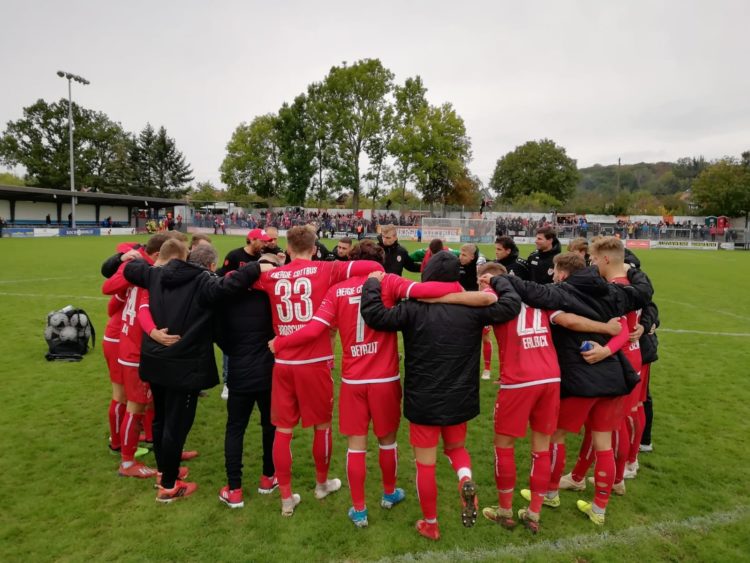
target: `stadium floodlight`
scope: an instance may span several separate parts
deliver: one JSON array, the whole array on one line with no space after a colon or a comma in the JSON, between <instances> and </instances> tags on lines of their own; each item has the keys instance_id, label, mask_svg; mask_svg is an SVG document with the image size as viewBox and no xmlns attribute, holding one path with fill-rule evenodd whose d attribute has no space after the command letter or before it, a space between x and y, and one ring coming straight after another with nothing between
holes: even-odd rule
<instances>
[{"instance_id":1,"label":"stadium floodlight","mask_svg":"<svg viewBox=\"0 0 750 563\"><path fill-rule=\"evenodd\" d=\"M69 107L68 115L69 135L70 169L70 177L71 203L71 227L75 229L76 227L75 204L76 206L75 187L74 162L73 133L72 98L72 81L74 80L84 85L91 84L88 80L80 76L59 70L55 73L60 77L68 79Z\"/></svg>"}]
</instances>

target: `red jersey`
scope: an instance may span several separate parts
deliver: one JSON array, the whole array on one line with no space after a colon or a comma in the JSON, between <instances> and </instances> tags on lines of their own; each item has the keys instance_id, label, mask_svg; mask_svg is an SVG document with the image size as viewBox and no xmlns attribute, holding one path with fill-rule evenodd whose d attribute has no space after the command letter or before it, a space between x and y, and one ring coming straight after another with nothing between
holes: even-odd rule
<instances>
[{"instance_id":1,"label":"red jersey","mask_svg":"<svg viewBox=\"0 0 750 563\"><path fill-rule=\"evenodd\" d=\"M254 287L265 291L270 298L274 330L279 337L289 335L304 327L312 320L314 312L319 308L328 290L331 286L352 276L366 275L373 271L383 271L383 267L372 261L343 262L339 261L326 262L296 259L284 266L263 273ZM276 356L276 363L294 365L314 363L333 359L330 338L314 338L297 348L281 351Z\"/></svg>"},{"instance_id":2,"label":"red jersey","mask_svg":"<svg viewBox=\"0 0 750 563\"><path fill-rule=\"evenodd\" d=\"M533 308L522 303L520 313L515 319L493 327L499 350L500 374L501 388L506 389L519 388L549 383L559 382L561 374L556 352L551 335L549 311Z\"/></svg>"},{"instance_id":3,"label":"red jersey","mask_svg":"<svg viewBox=\"0 0 750 563\"><path fill-rule=\"evenodd\" d=\"M622 351L636 372L640 373L642 365L642 359L639 342L637 339L635 342L628 342L623 346ZM633 332L639 323L642 310L638 310L629 312L624 316L626 320L629 333ZM615 278L611 281L620 285L630 285L628 278L626 276Z\"/></svg>"},{"instance_id":4,"label":"red jersey","mask_svg":"<svg viewBox=\"0 0 750 563\"><path fill-rule=\"evenodd\" d=\"M397 333L376 331L365 324L360 312L362 285L367 279L362 276L344 281L330 288L312 319L332 328L338 328L343 348L342 369L342 382L354 384L381 383L399 380L398 338ZM440 297L449 293L463 291L458 282L450 283L433 282L420 284L393 274L387 274L381 282L383 303L387 307L393 307L400 299L409 297L420 298Z\"/></svg>"},{"instance_id":5,"label":"red jersey","mask_svg":"<svg viewBox=\"0 0 750 563\"><path fill-rule=\"evenodd\" d=\"M121 316L125 301L125 296L126 292L118 293L112 296L108 304L108 311L107 311L109 318L104 332L103 340L111 342L119 342L119 338L122 326L122 320Z\"/></svg>"},{"instance_id":6,"label":"red jersey","mask_svg":"<svg viewBox=\"0 0 750 563\"><path fill-rule=\"evenodd\" d=\"M147 290L132 285L128 290L125 304L121 313L122 325L118 357L118 362L123 365L134 367L139 367L141 346L143 331L137 320L138 310L142 307L148 307L148 294Z\"/></svg>"}]
</instances>

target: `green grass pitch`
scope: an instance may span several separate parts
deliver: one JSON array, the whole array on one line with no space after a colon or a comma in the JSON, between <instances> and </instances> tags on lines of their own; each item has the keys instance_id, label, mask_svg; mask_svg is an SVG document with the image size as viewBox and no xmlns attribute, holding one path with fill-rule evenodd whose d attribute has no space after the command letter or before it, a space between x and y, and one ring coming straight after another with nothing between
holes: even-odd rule
<instances>
[{"instance_id":1,"label":"green grass pitch","mask_svg":"<svg viewBox=\"0 0 750 563\"><path fill-rule=\"evenodd\" d=\"M480 518L473 530L461 526L455 476L442 455L438 462L439 514L443 539L435 544L418 536L412 527L420 515L414 483L414 465L404 424L399 436L399 484L406 489L407 501L388 512L378 506L380 484L376 449L371 438L367 490L371 527L357 531L345 516L350 503L347 487L321 502L313 499L314 469L311 457L311 431L296 430L294 444L294 489L302 495L302 503L292 519L280 518L278 493L264 497L255 492L260 471L258 414L254 412L245 441L245 509L230 510L216 500L219 488L224 485L223 444L225 406L216 387L201 401L188 446L201 452L190 465L191 476L200 486L194 497L167 507L155 504L152 483L116 477L117 459L108 453L106 413L111 392L100 344L80 363L47 363L43 331L47 312L71 304L87 309L100 336L105 326L106 300L100 295L100 265L122 238L0 239L0 398L0 499L0 561L200 560L213 561L425 560L646 561L737 561L750 559L750 437L750 386L747 379L750 362L750 254L741 252L639 251L643 267L653 279L662 319L660 360L653 368L652 392L655 404L654 453L641 455L641 472L636 480L627 482L627 496L612 499L605 528L597 529L575 509L576 494L562 492L562 507L542 511L543 533L533 538L522 528L510 533ZM493 474L492 415L496 386L482 381L482 414L470 424L468 441L482 505L496 504ZM335 434L331 475L345 479L345 440ZM519 488L527 485L528 443L518 445ZM214 237L220 255L242 244L241 237ZM579 442L576 436L568 444L568 467L573 463ZM483 245L482 251L492 257L492 245Z\"/></svg>"}]
</instances>

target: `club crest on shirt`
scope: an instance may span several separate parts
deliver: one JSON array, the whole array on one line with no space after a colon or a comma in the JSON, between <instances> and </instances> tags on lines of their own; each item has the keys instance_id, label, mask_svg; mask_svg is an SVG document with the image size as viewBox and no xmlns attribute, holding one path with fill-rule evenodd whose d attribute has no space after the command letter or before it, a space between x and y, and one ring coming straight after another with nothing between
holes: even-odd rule
<instances>
[{"instance_id":1,"label":"club crest on shirt","mask_svg":"<svg viewBox=\"0 0 750 563\"><path fill-rule=\"evenodd\" d=\"M397 256L396 260L398 261L396 262L400 262L402 261L402 257L401 256Z\"/></svg>"},{"instance_id":2,"label":"club crest on shirt","mask_svg":"<svg viewBox=\"0 0 750 563\"><path fill-rule=\"evenodd\" d=\"M549 268L547 272L548 275L552 276L554 272L554 269L553 268Z\"/></svg>"}]
</instances>

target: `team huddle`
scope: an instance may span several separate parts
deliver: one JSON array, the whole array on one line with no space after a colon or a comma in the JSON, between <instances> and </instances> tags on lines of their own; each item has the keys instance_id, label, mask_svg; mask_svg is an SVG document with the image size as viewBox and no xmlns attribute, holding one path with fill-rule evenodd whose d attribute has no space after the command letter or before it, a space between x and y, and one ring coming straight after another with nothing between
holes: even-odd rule
<instances>
[{"instance_id":1,"label":"team huddle","mask_svg":"<svg viewBox=\"0 0 750 563\"><path fill-rule=\"evenodd\" d=\"M586 491L588 469L594 465L593 498L577 501L578 509L596 525L603 525L610 494L625 494L625 479L637 475L650 363L656 359L655 330L659 323L651 283L617 237L599 237L585 251L553 252L554 232L543 227L537 234L538 250L525 263L510 237L499 237L495 262L483 262L475 245L465 245L456 254L434 240L417 264L399 244L390 225L383 228L382 240L342 241L330 260L323 260L314 228L300 226L288 230L286 252L279 248L275 230L252 229L245 247L230 252L219 269L216 251L205 236L195 235L189 249L181 234L154 234L145 245L124 244L103 264L104 293L111 296L103 348L114 392L109 410L110 449L120 455L119 475L156 481L158 503L187 497L197 489L181 462L198 455L184 449L202 391L219 383L213 343L223 351L227 414L225 445L227 484L219 492L219 500L232 508L243 507L242 464L244 434L255 404L261 415L263 462L258 492L266 495L279 488L282 516L292 516L302 499L292 485L292 444L294 427L313 428L314 496L320 500L342 488L340 479L328 475L333 446L334 382L331 375L337 333L342 349L337 428L347 439L346 471L352 504L347 515L356 527L369 526L365 490L368 437L371 427L378 444L383 510L405 501L405 490L397 486L398 450L396 439L403 415L409 423L409 438L416 462L416 487L423 516L415 525L421 536L439 540L436 467L439 441L457 476L462 524L473 527L480 511L471 458L465 445L469 422L480 413L480 380L489 378L492 333L497 346L500 368L494 418L496 505L481 509L482 516L510 530L520 523L533 533L539 532L542 506L560 507L559 489ZM528 488L519 492L528 504L514 513L512 508L517 476L514 443L529 430L532 456ZM565 476L565 434L585 431L576 466ZM153 442L157 469L138 462L139 441ZM402 268L421 271L421 283L400 277ZM400 373L398 333L403 335L404 375Z\"/></svg>"}]
</instances>

